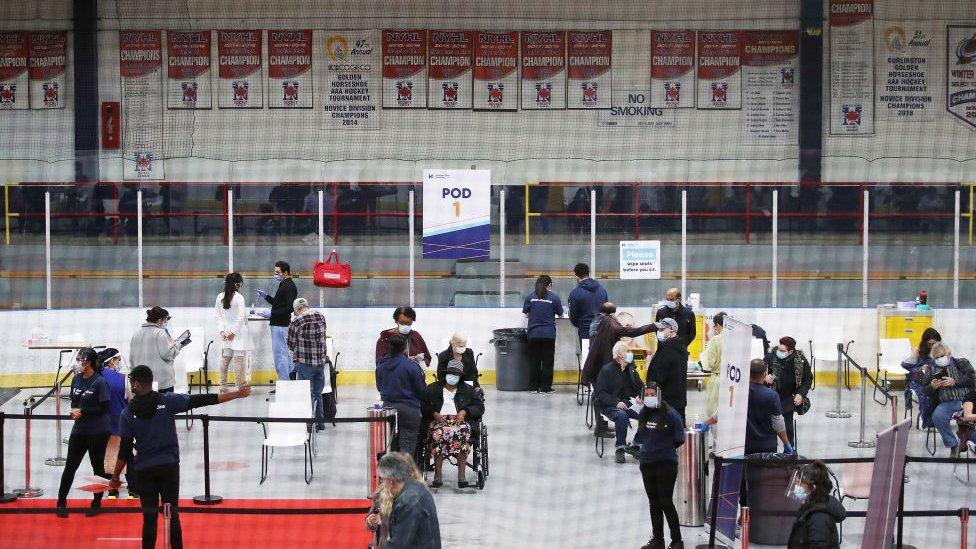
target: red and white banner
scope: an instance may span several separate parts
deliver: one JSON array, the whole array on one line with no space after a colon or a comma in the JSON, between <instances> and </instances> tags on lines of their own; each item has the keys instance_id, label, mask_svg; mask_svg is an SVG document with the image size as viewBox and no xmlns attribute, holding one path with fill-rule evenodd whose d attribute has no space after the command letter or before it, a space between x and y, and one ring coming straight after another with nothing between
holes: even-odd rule
<instances>
[{"instance_id":1,"label":"red and white banner","mask_svg":"<svg viewBox=\"0 0 976 549\"><path fill-rule=\"evenodd\" d=\"M29 78L30 106L34 109L40 109L63 108L66 103L66 91L65 86L66 76L67 38L66 32L38 32L30 34L29 47Z\"/></svg>"},{"instance_id":2,"label":"red and white banner","mask_svg":"<svg viewBox=\"0 0 976 549\"><path fill-rule=\"evenodd\" d=\"M829 16L830 30L829 41L830 101L829 122L831 135L868 135L874 133L874 47L873 0L829 0Z\"/></svg>"},{"instance_id":3,"label":"red and white banner","mask_svg":"<svg viewBox=\"0 0 976 549\"><path fill-rule=\"evenodd\" d=\"M28 90L28 61L29 57L28 34L21 32L5 32L0 34L0 109L8 110L13 109L29 109Z\"/></svg>"},{"instance_id":4,"label":"red and white banner","mask_svg":"<svg viewBox=\"0 0 976 549\"><path fill-rule=\"evenodd\" d=\"M751 31L739 33L742 39L743 107L740 119L743 133L751 144L777 145L790 145L796 143L798 124L799 84L798 56L799 52L799 34L795 31Z\"/></svg>"},{"instance_id":5,"label":"red and white banner","mask_svg":"<svg viewBox=\"0 0 976 549\"><path fill-rule=\"evenodd\" d=\"M424 72L427 61L427 30L384 30L382 40L383 72L383 108L425 108L427 104L427 78Z\"/></svg>"},{"instance_id":6,"label":"red and white banner","mask_svg":"<svg viewBox=\"0 0 976 549\"><path fill-rule=\"evenodd\" d=\"M475 110L517 110L518 98L518 70L519 32L476 32L474 51L474 100L473 105Z\"/></svg>"},{"instance_id":7,"label":"red and white banner","mask_svg":"<svg viewBox=\"0 0 976 549\"><path fill-rule=\"evenodd\" d=\"M676 30L674 31L651 31L651 82L650 107L655 108L693 108L695 103L695 64L696 30Z\"/></svg>"},{"instance_id":8,"label":"red and white banner","mask_svg":"<svg viewBox=\"0 0 976 549\"><path fill-rule=\"evenodd\" d=\"M123 179L163 179L161 146L163 142L162 99L162 39L160 31L119 31L119 69L122 85Z\"/></svg>"},{"instance_id":9,"label":"red and white banner","mask_svg":"<svg viewBox=\"0 0 976 549\"><path fill-rule=\"evenodd\" d=\"M700 31L698 35L698 64L697 109L739 109L741 105L741 34L736 31Z\"/></svg>"},{"instance_id":10,"label":"red and white banner","mask_svg":"<svg viewBox=\"0 0 976 549\"><path fill-rule=\"evenodd\" d=\"M568 69L567 108L574 109L609 108L611 103L612 79L612 31L569 31L567 39L567 61Z\"/></svg>"},{"instance_id":11,"label":"red and white banner","mask_svg":"<svg viewBox=\"0 0 976 549\"><path fill-rule=\"evenodd\" d=\"M218 72L219 79L218 94L218 107L223 108L262 108L264 89L262 75L262 49L263 31L259 29L251 30L217 30Z\"/></svg>"},{"instance_id":12,"label":"red and white banner","mask_svg":"<svg viewBox=\"0 0 976 549\"><path fill-rule=\"evenodd\" d=\"M212 33L208 31L167 31L167 82L166 86L167 104L168 108L208 109L212 107L211 72L211 55Z\"/></svg>"},{"instance_id":13,"label":"red and white banner","mask_svg":"<svg viewBox=\"0 0 976 549\"><path fill-rule=\"evenodd\" d=\"M433 30L428 32L428 107L432 109L472 109L472 68L474 45L474 33L470 31L449 31Z\"/></svg>"},{"instance_id":14,"label":"red and white banner","mask_svg":"<svg viewBox=\"0 0 976 549\"><path fill-rule=\"evenodd\" d=\"M565 31L523 31L520 36L522 77L521 86L521 99L522 109L566 109Z\"/></svg>"},{"instance_id":15,"label":"red and white banner","mask_svg":"<svg viewBox=\"0 0 976 549\"><path fill-rule=\"evenodd\" d=\"M311 108L313 103L312 46L312 30L268 30L268 61L269 107L298 108Z\"/></svg>"}]
</instances>

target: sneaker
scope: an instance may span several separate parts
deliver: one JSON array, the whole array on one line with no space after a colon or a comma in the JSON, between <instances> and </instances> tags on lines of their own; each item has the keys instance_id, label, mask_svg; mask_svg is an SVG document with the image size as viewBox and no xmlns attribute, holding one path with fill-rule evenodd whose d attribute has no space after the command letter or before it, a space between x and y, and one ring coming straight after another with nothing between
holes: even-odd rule
<instances>
[{"instance_id":1,"label":"sneaker","mask_svg":"<svg viewBox=\"0 0 976 549\"><path fill-rule=\"evenodd\" d=\"M101 511L100 501L92 501L89 508L85 512L85 517L93 517L99 514Z\"/></svg>"},{"instance_id":2,"label":"sneaker","mask_svg":"<svg viewBox=\"0 0 976 549\"><path fill-rule=\"evenodd\" d=\"M684 545L682 540L674 540L669 544L667 549L684 549Z\"/></svg>"},{"instance_id":3,"label":"sneaker","mask_svg":"<svg viewBox=\"0 0 976 549\"><path fill-rule=\"evenodd\" d=\"M625 448L625 452L635 458L639 458L640 450L641 450L640 446L632 444Z\"/></svg>"},{"instance_id":4,"label":"sneaker","mask_svg":"<svg viewBox=\"0 0 976 549\"><path fill-rule=\"evenodd\" d=\"M68 518L69 514L66 506L66 502L58 502L56 509L56 515L60 518Z\"/></svg>"},{"instance_id":5,"label":"sneaker","mask_svg":"<svg viewBox=\"0 0 976 549\"><path fill-rule=\"evenodd\" d=\"M318 432L326 430L324 424L316 424L315 429Z\"/></svg>"},{"instance_id":6,"label":"sneaker","mask_svg":"<svg viewBox=\"0 0 976 549\"><path fill-rule=\"evenodd\" d=\"M626 463L625 452L625 448L617 448L615 454L615 459L616 463L621 464Z\"/></svg>"},{"instance_id":7,"label":"sneaker","mask_svg":"<svg viewBox=\"0 0 976 549\"><path fill-rule=\"evenodd\" d=\"M648 543L641 547L641 549L665 549L664 540L656 538L650 538Z\"/></svg>"},{"instance_id":8,"label":"sneaker","mask_svg":"<svg viewBox=\"0 0 976 549\"><path fill-rule=\"evenodd\" d=\"M459 479L457 485L458 489L464 489L469 487L470 483L465 479Z\"/></svg>"},{"instance_id":9,"label":"sneaker","mask_svg":"<svg viewBox=\"0 0 976 549\"><path fill-rule=\"evenodd\" d=\"M442 479L438 478L435 477L428 485L432 488L440 488L443 484L443 483Z\"/></svg>"},{"instance_id":10,"label":"sneaker","mask_svg":"<svg viewBox=\"0 0 976 549\"><path fill-rule=\"evenodd\" d=\"M547 388L549 389L541 389L539 392L542 394L551 394L555 392L556 391L552 388Z\"/></svg>"}]
</instances>

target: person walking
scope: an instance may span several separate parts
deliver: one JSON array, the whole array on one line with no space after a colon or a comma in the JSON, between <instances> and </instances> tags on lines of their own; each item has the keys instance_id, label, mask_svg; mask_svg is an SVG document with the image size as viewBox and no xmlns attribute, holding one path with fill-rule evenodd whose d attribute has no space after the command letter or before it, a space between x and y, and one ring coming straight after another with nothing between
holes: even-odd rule
<instances>
[{"instance_id":1,"label":"person walking","mask_svg":"<svg viewBox=\"0 0 976 549\"><path fill-rule=\"evenodd\" d=\"M326 417L323 395L327 378L331 383L330 372L326 371L330 363L327 352L327 324L323 315L311 309L306 299L298 297L293 306L295 317L288 329L287 343L292 355L295 366L296 380L310 380L310 395L316 423L316 430L320 431L324 429L324 420L334 418L334 399L330 417Z\"/></svg>"},{"instance_id":2,"label":"person walking","mask_svg":"<svg viewBox=\"0 0 976 549\"><path fill-rule=\"evenodd\" d=\"M294 367L287 345L287 339L288 327L291 321L294 300L298 298L297 288L292 278L289 264L284 261L278 261L274 264L273 279L279 284L273 297L259 288L255 290L258 296L271 305L270 313L264 313L269 319L269 326L272 342L272 351L276 373L279 381L288 380Z\"/></svg>"},{"instance_id":3,"label":"person walking","mask_svg":"<svg viewBox=\"0 0 976 549\"><path fill-rule=\"evenodd\" d=\"M552 386L556 333L555 318L563 315L563 308L559 297L551 291L552 279L547 275L540 275L535 282L535 291L526 297L522 312L528 315L527 330L527 351L530 367L530 390L542 394L551 394L554 390Z\"/></svg>"},{"instance_id":4,"label":"person walking","mask_svg":"<svg viewBox=\"0 0 976 549\"><path fill-rule=\"evenodd\" d=\"M253 350L253 344L249 332L245 299L240 292L243 285L243 276L236 272L225 275L224 290L217 296L215 304L217 332L220 338L221 353L220 372L220 392L228 392L228 370L232 361L234 365L235 381L238 388L248 384L246 375L247 369L248 353Z\"/></svg>"},{"instance_id":5,"label":"person walking","mask_svg":"<svg viewBox=\"0 0 976 549\"><path fill-rule=\"evenodd\" d=\"M660 388L652 382L644 388L642 399L643 407L638 415L638 427L634 440L640 445L639 468L648 499L652 526L652 538L641 549L664 549L664 522L666 518L671 539L668 549L684 549L677 512L672 498L678 471L678 458L676 449L685 442L683 418L661 396Z\"/></svg>"},{"instance_id":6,"label":"person walking","mask_svg":"<svg viewBox=\"0 0 976 549\"><path fill-rule=\"evenodd\" d=\"M116 461L119 447L120 418L131 396L125 374L119 371L122 357L118 350L114 348L107 348L98 352L98 359L101 366L101 374L108 384L110 393L110 397L108 414L110 421L110 436L106 448L104 462L106 471L111 471ZM109 499L115 498L119 495L117 491L110 491L108 495ZM134 497L130 489L130 497Z\"/></svg>"},{"instance_id":7,"label":"person walking","mask_svg":"<svg viewBox=\"0 0 976 549\"><path fill-rule=\"evenodd\" d=\"M593 320L599 313L601 305L609 301L606 290L594 279L590 277L590 267L584 263L578 263L573 269L578 282L577 287L573 289L568 298L569 317L573 326L577 328L580 340L589 338L590 327Z\"/></svg>"},{"instance_id":8,"label":"person walking","mask_svg":"<svg viewBox=\"0 0 976 549\"><path fill-rule=\"evenodd\" d=\"M801 350L796 348L796 342L794 338L785 335L779 341L778 347L766 357L768 371L766 383L777 392L781 401L781 408L789 441L791 445L796 446L796 439L794 419L794 413L805 414L809 406L808 394L812 386L813 377L810 365L808 361Z\"/></svg>"}]
</instances>

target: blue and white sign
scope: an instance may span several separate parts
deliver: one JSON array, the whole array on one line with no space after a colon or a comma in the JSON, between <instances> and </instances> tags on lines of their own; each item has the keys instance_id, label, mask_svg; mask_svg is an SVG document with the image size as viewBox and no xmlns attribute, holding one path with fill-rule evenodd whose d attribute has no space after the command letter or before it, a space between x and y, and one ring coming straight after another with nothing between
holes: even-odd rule
<instances>
[{"instance_id":1,"label":"blue and white sign","mask_svg":"<svg viewBox=\"0 0 976 549\"><path fill-rule=\"evenodd\" d=\"M620 241L620 260L619 275L620 279L661 279L660 241L654 241Z\"/></svg>"},{"instance_id":2,"label":"blue and white sign","mask_svg":"<svg viewBox=\"0 0 976 549\"><path fill-rule=\"evenodd\" d=\"M423 259L449 259L488 260L490 252L490 209L491 187L490 170L423 170Z\"/></svg>"}]
</instances>

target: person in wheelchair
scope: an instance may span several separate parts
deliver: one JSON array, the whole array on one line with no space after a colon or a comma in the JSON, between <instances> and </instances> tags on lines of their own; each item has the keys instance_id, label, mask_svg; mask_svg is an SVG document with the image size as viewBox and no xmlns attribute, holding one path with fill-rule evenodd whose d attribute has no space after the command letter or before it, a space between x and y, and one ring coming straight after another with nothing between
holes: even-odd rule
<instances>
[{"instance_id":1,"label":"person in wheelchair","mask_svg":"<svg viewBox=\"0 0 976 549\"><path fill-rule=\"evenodd\" d=\"M461 382L470 382L476 387L480 387L479 378L480 375L478 371L473 351L467 347L467 338L455 332L450 341L449 347L437 355L437 381L444 381L447 374L447 366L449 362L453 360L460 361L463 367L463 372L461 375Z\"/></svg>"},{"instance_id":2,"label":"person in wheelchair","mask_svg":"<svg viewBox=\"0 0 976 549\"><path fill-rule=\"evenodd\" d=\"M460 360L452 360L447 363L445 378L427 386L428 397L424 409L424 418L427 429L427 450L434 460L434 477L430 485L434 489L443 485L442 468L445 458L454 457L458 465L458 488L467 488L469 484L465 477L468 454L472 446L472 424L477 422L484 414L484 401L474 387L462 382L464 367Z\"/></svg>"}]
</instances>

